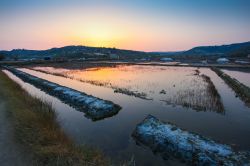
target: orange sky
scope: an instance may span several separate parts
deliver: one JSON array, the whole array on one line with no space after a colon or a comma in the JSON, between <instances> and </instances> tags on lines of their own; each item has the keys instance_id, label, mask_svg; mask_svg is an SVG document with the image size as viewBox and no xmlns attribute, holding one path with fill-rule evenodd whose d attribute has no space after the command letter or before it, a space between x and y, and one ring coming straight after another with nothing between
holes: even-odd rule
<instances>
[{"instance_id":1,"label":"orange sky","mask_svg":"<svg viewBox=\"0 0 250 166\"><path fill-rule=\"evenodd\" d=\"M167 51L186 50L199 45L210 45L223 44L246 41L250 40L250 35L249 31L250 27L249 19L245 14L250 14L242 0L237 1L233 0L226 1L222 0L219 4L215 5L209 1L198 4L193 1L188 2L181 0L179 3L166 0L166 1L159 0L158 2L140 0L121 2L111 0L106 2L96 0L90 1L85 0L81 1L76 0L70 1L62 0L57 3L46 0L42 1L21 1L0 2L0 18L2 23L0 27L0 49L12 49L16 48L37 49L47 49L53 47L59 47L67 45L84 45L89 46L112 47L136 50L151 51ZM222 1L227 2L227 6L224 5Z\"/></svg>"}]
</instances>

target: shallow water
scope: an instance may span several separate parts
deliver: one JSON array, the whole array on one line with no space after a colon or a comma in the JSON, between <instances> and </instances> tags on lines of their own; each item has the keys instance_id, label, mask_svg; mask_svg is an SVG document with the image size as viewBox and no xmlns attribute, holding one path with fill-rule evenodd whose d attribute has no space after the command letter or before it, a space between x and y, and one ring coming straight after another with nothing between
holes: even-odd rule
<instances>
[{"instance_id":1,"label":"shallow water","mask_svg":"<svg viewBox=\"0 0 250 166\"><path fill-rule=\"evenodd\" d=\"M221 97L225 110L224 114L213 111L197 111L191 108L186 108L179 105L168 104L159 100L159 90L166 89L166 93L176 93L175 90L180 84L180 80L184 80L183 86L179 89L186 89L190 87L189 82L185 82L186 77L192 80L198 78L192 73L197 68L188 68L184 67L181 69L174 67L160 67L162 70L149 66L144 66L141 68L138 66L130 66L135 69L131 71L133 77L129 77L117 74L113 76L105 77L114 82L120 82L122 78L132 80L128 84L138 83L138 86L132 86L132 88L136 87L139 91L145 89L148 93L151 86L155 93L149 93L153 100L146 100L118 93L114 93L113 88L98 86L70 79L43 73L27 69L21 69L24 71L35 76L57 83L61 85L70 87L94 96L111 101L122 106L122 110L115 116L102 120L94 122L84 117L83 113L77 111L53 97L47 95L31 85L18 81L22 85L32 94L51 102L58 115L58 120L65 131L70 136L79 144L85 144L95 146L102 150L115 161L129 161L133 156L137 165L176 165L177 160L169 161L164 161L158 156L153 154L150 149L136 145L131 135L136 125L142 121L149 113L161 120L173 123L180 127L224 143L232 145L236 150L250 150L250 124L250 109L238 98L236 98L234 92L213 72L209 69L204 68L198 69L203 73L210 76ZM141 88L140 84L145 82L150 85ZM158 82L157 86L149 83L156 81ZM126 72L130 73L126 70L120 72ZM176 84L174 88L172 84ZM113 68L108 70L114 70Z\"/></svg>"},{"instance_id":2,"label":"shallow water","mask_svg":"<svg viewBox=\"0 0 250 166\"><path fill-rule=\"evenodd\" d=\"M187 67L170 67L148 66L141 66L135 65L131 66L122 65L114 67L101 67L93 68L82 70L72 70L59 68L47 67L34 67L33 69L56 75L61 75L65 77L70 78L95 85L102 86L114 89L115 92L133 95L140 98L161 102L174 105L180 105L192 108L198 110L207 110L221 112L225 111L220 106L218 99L214 97L208 88L208 84L198 72L197 68Z\"/></svg>"},{"instance_id":3,"label":"shallow water","mask_svg":"<svg viewBox=\"0 0 250 166\"><path fill-rule=\"evenodd\" d=\"M250 72L248 71L249 72L237 71L223 69L222 71L224 72L233 78L237 79L238 81L247 86L250 87Z\"/></svg>"}]
</instances>

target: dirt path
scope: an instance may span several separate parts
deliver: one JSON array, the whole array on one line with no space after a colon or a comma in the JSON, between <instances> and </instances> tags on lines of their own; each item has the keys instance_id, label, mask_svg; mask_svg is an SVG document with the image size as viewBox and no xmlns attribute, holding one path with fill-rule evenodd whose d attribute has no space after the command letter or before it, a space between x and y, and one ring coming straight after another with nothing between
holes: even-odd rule
<instances>
[{"instance_id":1,"label":"dirt path","mask_svg":"<svg viewBox=\"0 0 250 166\"><path fill-rule=\"evenodd\" d=\"M31 165L29 158L23 150L15 143L14 136L13 132L14 132L12 125L9 120L7 115L5 102L3 100L1 96L0 97L0 165L3 166L27 166Z\"/></svg>"}]
</instances>

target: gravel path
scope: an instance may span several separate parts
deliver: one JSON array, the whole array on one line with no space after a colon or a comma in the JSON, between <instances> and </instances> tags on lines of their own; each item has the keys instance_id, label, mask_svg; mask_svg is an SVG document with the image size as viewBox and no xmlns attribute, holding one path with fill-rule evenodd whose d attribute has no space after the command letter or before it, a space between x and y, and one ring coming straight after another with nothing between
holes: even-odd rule
<instances>
[{"instance_id":1,"label":"gravel path","mask_svg":"<svg viewBox=\"0 0 250 166\"><path fill-rule=\"evenodd\" d=\"M15 143L14 136L13 132L14 132L12 125L9 120L7 115L5 102L3 100L1 96L0 97L0 165L3 166L27 166L32 165L30 161L31 158L29 157L28 156L20 146Z\"/></svg>"}]
</instances>

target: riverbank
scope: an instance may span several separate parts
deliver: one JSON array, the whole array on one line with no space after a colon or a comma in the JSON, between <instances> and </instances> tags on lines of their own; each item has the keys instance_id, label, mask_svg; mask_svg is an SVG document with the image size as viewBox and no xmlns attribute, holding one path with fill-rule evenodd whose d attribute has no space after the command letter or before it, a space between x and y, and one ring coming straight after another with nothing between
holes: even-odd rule
<instances>
[{"instance_id":1,"label":"riverbank","mask_svg":"<svg viewBox=\"0 0 250 166\"><path fill-rule=\"evenodd\" d=\"M98 151L91 148L85 147L79 147L74 144L64 133L60 128L56 121L56 115L54 111L50 105L32 97L17 84L10 79L0 70L0 95L3 100L4 98L5 104L6 112L10 115L8 120L13 124L13 132L15 140L18 144L22 145L25 149L32 157L32 164L29 165L109 165L108 160Z\"/></svg>"}]
</instances>

